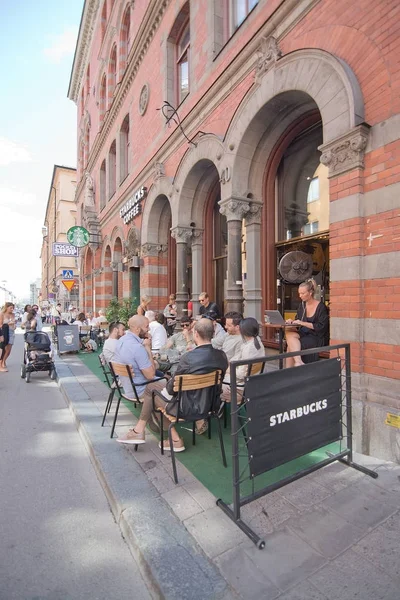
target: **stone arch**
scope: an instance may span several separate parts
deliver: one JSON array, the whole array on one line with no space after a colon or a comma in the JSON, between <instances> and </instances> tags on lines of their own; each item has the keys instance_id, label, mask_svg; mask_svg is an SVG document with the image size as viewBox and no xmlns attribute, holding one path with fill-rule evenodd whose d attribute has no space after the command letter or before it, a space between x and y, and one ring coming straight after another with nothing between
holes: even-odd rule
<instances>
[{"instance_id":1,"label":"stone arch","mask_svg":"<svg viewBox=\"0 0 400 600\"><path fill-rule=\"evenodd\" d=\"M203 199L206 192L208 182L211 171L217 172L219 176L223 162L225 151L223 143L214 135L210 134L206 134L197 141L197 146L189 149L184 156L178 168L176 176L173 183L172 210L172 226L188 226L191 222L195 222L198 227L203 220L204 203L198 202L198 195L196 189L200 194Z\"/></svg>"},{"instance_id":2,"label":"stone arch","mask_svg":"<svg viewBox=\"0 0 400 600\"><path fill-rule=\"evenodd\" d=\"M125 238L123 230L121 226L115 226L112 231L109 242L112 248L114 248L115 244L117 238L120 238L123 248L124 244Z\"/></svg>"},{"instance_id":3,"label":"stone arch","mask_svg":"<svg viewBox=\"0 0 400 600\"><path fill-rule=\"evenodd\" d=\"M161 216L166 202L170 207L172 213L172 209L170 199L172 191L171 181L165 177L160 177L151 187L148 193L143 212L141 230L142 245L146 244L146 243L157 244L161 243L159 237L161 222Z\"/></svg>"},{"instance_id":4,"label":"stone arch","mask_svg":"<svg viewBox=\"0 0 400 600\"><path fill-rule=\"evenodd\" d=\"M245 196L250 191L256 195L260 192L250 186L251 168L257 169L255 154L267 129L270 146L280 136L291 121L313 110L318 110L321 116L323 131L323 143L327 144L336 138L347 133L364 120L364 105L361 89L353 72L344 61L324 51L308 49L296 51L278 60L259 81L259 85L253 87L238 109L229 127L226 138L226 145L232 152L230 163L232 170L232 179L230 183L230 192ZM263 158L265 166L265 153Z\"/></svg>"},{"instance_id":5,"label":"stone arch","mask_svg":"<svg viewBox=\"0 0 400 600\"><path fill-rule=\"evenodd\" d=\"M105 262L108 258L109 257L111 261L111 241L109 236L106 236L103 241L103 243L101 251L101 267L105 267L106 266Z\"/></svg>"}]
</instances>

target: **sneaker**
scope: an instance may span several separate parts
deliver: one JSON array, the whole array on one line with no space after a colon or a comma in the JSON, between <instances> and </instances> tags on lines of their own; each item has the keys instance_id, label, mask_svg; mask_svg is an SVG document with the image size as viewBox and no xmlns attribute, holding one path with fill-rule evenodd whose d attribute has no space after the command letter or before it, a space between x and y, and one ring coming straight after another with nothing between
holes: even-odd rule
<instances>
[{"instance_id":1,"label":"sneaker","mask_svg":"<svg viewBox=\"0 0 400 600\"><path fill-rule=\"evenodd\" d=\"M151 413L151 417L149 421L148 420L148 425L151 431L158 434L160 433L160 424L155 414L153 413Z\"/></svg>"},{"instance_id":2,"label":"sneaker","mask_svg":"<svg viewBox=\"0 0 400 600\"><path fill-rule=\"evenodd\" d=\"M134 429L130 429L126 435L120 438L117 438L116 442L127 444L144 444L145 442L145 434L144 430L142 433L137 433Z\"/></svg>"},{"instance_id":3,"label":"sneaker","mask_svg":"<svg viewBox=\"0 0 400 600\"><path fill-rule=\"evenodd\" d=\"M184 443L182 439L179 439L179 441L174 441L173 444L173 449L175 453L182 452L186 449L185 448ZM169 446L169 441L164 441L164 451L171 451L170 444ZM161 442L158 443L160 450L161 448Z\"/></svg>"}]
</instances>

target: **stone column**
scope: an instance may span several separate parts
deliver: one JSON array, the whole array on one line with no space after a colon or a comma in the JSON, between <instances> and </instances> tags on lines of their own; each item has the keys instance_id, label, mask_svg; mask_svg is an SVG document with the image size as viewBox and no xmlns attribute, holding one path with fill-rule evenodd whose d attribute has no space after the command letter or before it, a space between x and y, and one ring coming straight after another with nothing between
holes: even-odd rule
<instances>
[{"instance_id":1,"label":"stone column","mask_svg":"<svg viewBox=\"0 0 400 600\"><path fill-rule=\"evenodd\" d=\"M226 312L234 311L243 312L243 298L241 244L242 238L242 221L244 217L248 212L250 207L248 198L233 197L219 202L220 206L220 212L227 217L228 241L227 270L227 285Z\"/></svg>"},{"instance_id":2,"label":"stone column","mask_svg":"<svg viewBox=\"0 0 400 600\"><path fill-rule=\"evenodd\" d=\"M261 224L262 204L251 202L250 209L245 218L246 230L246 263L247 277L245 315L246 317L250 316L254 317L260 322L262 322L261 304L262 300L261 277Z\"/></svg>"},{"instance_id":3,"label":"stone column","mask_svg":"<svg viewBox=\"0 0 400 600\"><path fill-rule=\"evenodd\" d=\"M181 227L179 226L172 229L171 232L172 237L176 240L176 258L177 262L176 267L177 284L176 289L177 290L176 297L177 310L179 319L186 314L188 298L187 271L187 245L192 236L193 231L191 227Z\"/></svg>"},{"instance_id":4,"label":"stone column","mask_svg":"<svg viewBox=\"0 0 400 600\"><path fill-rule=\"evenodd\" d=\"M199 313L200 304L198 300L199 296L202 291L202 280L203 272L202 268L203 256L203 230L197 229L193 229L193 234L191 248L192 246L192 289L193 311L194 316Z\"/></svg>"}]
</instances>

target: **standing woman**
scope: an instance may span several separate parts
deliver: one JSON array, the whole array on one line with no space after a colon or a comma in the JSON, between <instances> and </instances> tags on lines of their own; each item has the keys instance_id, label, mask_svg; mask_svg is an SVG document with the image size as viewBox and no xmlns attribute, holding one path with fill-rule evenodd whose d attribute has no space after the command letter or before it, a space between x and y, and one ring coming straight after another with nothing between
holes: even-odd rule
<instances>
[{"instance_id":1,"label":"standing woman","mask_svg":"<svg viewBox=\"0 0 400 600\"><path fill-rule=\"evenodd\" d=\"M32 304L32 310L35 314L36 326L36 331L42 331L42 319L38 304L34 304L33 306Z\"/></svg>"},{"instance_id":2,"label":"standing woman","mask_svg":"<svg viewBox=\"0 0 400 600\"><path fill-rule=\"evenodd\" d=\"M0 328L2 328L4 340L1 345L2 347L2 352L0 360L0 372L7 372L8 370L6 365L6 361L10 355L15 336L15 331L16 323L14 313L14 304L10 302L6 302L0 313Z\"/></svg>"},{"instance_id":3,"label":"standing woman","mask_svg":"<svg viewBox=\"0 0 400 600\"><path fill-rule=\"evenodd\" d=\"M286 329L287 351L292 352L313 348L322 347L328 343L329 339L329 320L328 311L324 303L314 298L317 287L316 283L314 279L309 279L299 285L298 292L301 302L294 320L287 320L286 324L297 326L299 329ZM301 357L287 358L287 366L298 366L318 360L318 353Z\"/></svg>"},{"instance_id":4,"label":"standing woman","mask_svg":"<svg viewBox=\"0 0 400 600\"><path fill-rule=\"evenodd\" d=\"M143 295L141 298L141 302L138 307L137 310L137 314L143 316L144 316L146 311L149 310L149 303L150 305L152 298L147 295Z\"/></svg>"}]
</instances>

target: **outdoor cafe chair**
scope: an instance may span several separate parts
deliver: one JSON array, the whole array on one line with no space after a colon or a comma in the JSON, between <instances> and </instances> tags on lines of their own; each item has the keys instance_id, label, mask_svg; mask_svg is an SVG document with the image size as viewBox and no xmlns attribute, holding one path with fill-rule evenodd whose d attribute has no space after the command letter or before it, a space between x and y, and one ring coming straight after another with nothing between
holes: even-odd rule
<instances>
[{"instance_id":1,"label":"outdoor cafe chair","mask_svg":"<svg viewBox=\"0 0 400 600\"><path fill-rule=\"evenodd\" d=\"M195 445L195 422L199 420L207 420L210 426L211 418L217 419L223 466L227 467L225 451L219 414L220 403L219 402L222 379L222 370L216 370L206 374L194 375L188 374L176 375L174 381L174 393L176 394L173 398L165 407L156 407L154 402L155 396L159 396L165 403L165 397L159 392L155 390L152 392L153 402L153 411L160 413L161 427L161 454L164 454L164 418L167 418L170 422L168 429L168 434L174 478L176 485L178 481L176 465L171 428L178 423L192 422L193 426L192 435L193 445ZM207 389L206 403L202 412L192 413L189 418L182 413L184 394L189 391L197 391L198 390ZM172 415L167 413L166 409L172 406L176 406L176 415Z\"/></svg>"},{"instance_id":2,"label":"outdoor cafe chair","mask_svg":"<svg viewBox=\"0 0 400 600\"><path fill-rule=\"evenodd\" d=\"M248 366L246 377L248 377L262 373L265 365L264 361L259 363L255 363ZM224 399L223 410L224 426L225 430L227 427L227 404L230 404L230 400ZM236 385L237 389L244 389L246 383L237 383ZM230 382L224 380L223 384L230 386ZM243 394L241 394L240 401L238 404L242 404L243 398ZM239 395L238 398L239 401Z\"/></svg>"},{"instance_id":3,"label":"outdoor cafe chair","mask_svg":"<svg viewBox=\"0 0 400 600\"><path fill-rule=\"evenodd\" d=\"M105 358L103 353L98 355L101 370L104 376L104 383L106 383L110 391L107 402L102 421L101 426L104 426L106 416L110 411L113 399L115 394L116 388L115 384L114 384L112 375L107 362Z\"/></svg>"},{"instance_id":4,"label":"outdoor cafe chair","mask_svg":"<svg viewBox=\"0 0 400 600\"><path fill-rule=\"evenodd\" d=\"M118 398L111 431L110 437L113 437L117 419L120 405L122 399L133 403L136 409L137 403L142 403L144 397L138 395L134 379L135 375L132 367L129 365L122 364L111 361L109 367L118 396ZM119 377L128 377L133 390L134 396L133 398L126 395L120 381ZM165 379L165 377L156 377L146 383L148 383Z\"/></svg>"}]
</instances>

